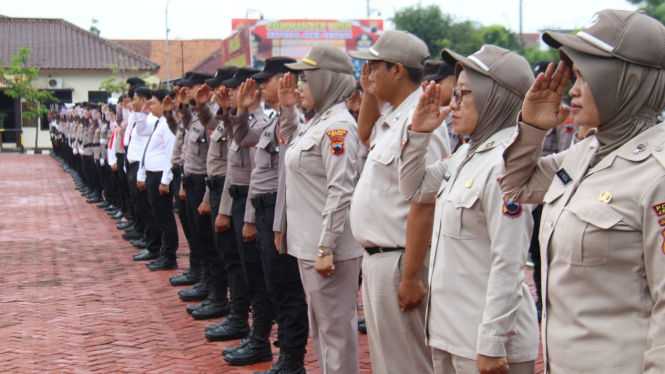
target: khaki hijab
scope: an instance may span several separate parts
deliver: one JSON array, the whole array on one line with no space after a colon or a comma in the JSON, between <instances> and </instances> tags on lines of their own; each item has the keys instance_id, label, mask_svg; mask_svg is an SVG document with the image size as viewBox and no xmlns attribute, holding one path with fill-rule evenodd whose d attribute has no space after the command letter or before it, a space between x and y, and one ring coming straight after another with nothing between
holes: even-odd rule
<instances>
[{"instance_id":1,"label":"khaki hijab","mask_svg":"<svg viewBox=\"0 0 665 374\"><path fill-rule=\"evenodd\" d=\"M353 75L349 74L320 69L315 70L307 70L305 74L314 100L316 113L311 123L315 122L329 109L339 103L344 102L351 98L355 91L356 85Z\"/></svg>"},{"instance_id":2,"label":"khaki hijab","mask_svg":"<svg viewBox=\"0 0 665 374\"><path fill-rule=\"evenodd\" d=\"M595 166L605 157L622 146L636 136L657 124L657 116L665 106L665 71L660 69L648 67L613 58L598 57L576 51L568 47L560 48L563 59L574 62L586 80L592 94L600 116L601 124L596 130L595 135L601 145L591 163L591 167Z\"/></svg>"}]
</instances>

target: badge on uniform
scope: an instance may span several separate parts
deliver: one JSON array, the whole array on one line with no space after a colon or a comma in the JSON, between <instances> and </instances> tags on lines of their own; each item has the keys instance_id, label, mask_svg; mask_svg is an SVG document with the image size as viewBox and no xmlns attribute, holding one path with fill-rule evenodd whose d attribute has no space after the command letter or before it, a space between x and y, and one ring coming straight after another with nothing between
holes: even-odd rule
<instances>
[{"instance_id":1,"label":"badge on uniform","mask_svg":"<svg viewBox=\"0 0 665 374\"><path fill-rule=\"evenodd\" d=\"M661 216L665 215L665 202L654 205L653 207L652 207L657 215L657 216L661 217Z\"/></svg>"},{"instance_id":2,"label":"badge on uniform","mask_svg":"<svg viewBox=\"0 0 665 374\"><path fill-rule=\"evenodd\" d=\"M342 156L345 152L344 143L344 139L348 132L347 130L336 129L338 130L333 130L326 132L331 141L331 153L336 156Z\"/></svg>"},{"instance_id":3,"label":"badge on uniform","mask_svg":"<svg viewBox=\"0 0 665 374\"><path fill-rule=\"evenodd\" d=\"M502 211L505 216L512 218L516 218L522 215L523 209L521 204L516 202L511 201L506 197L504 195L503 202L503 207Z\"/></svg>"},{"instance_id":4,"label":"badge on uniform","mask_svg":"<svg viewBox=\"0 0 665 374\"><path fill-rule=\"evenodd\" d=\"M564 168L560 168L556 173L557 177L560 179L564 186L566 186L572 182L573 180Z\"/></svg>"},{"instance_id":5,"label":"badge on uniform","mask_svg":"<svg viewBox=\"0 0 665 374\"><path fill-rule=\"evenodd\" d=\"M451 173L448 171L445 172L443 177L446 182L448 182L451 177Z\"/></svg>"},{"instance_id":6,"label":"badge on uniform","mask_svg":"<svg viewBox=\"0 0 665 374\"><path fill-rule=\"evenodd\" d=\"M663 241L662 248L661 248L664 254L665 254L665 231L664 229L661 233L661 234L663 237Z\"/></svg>"}]
</instances>

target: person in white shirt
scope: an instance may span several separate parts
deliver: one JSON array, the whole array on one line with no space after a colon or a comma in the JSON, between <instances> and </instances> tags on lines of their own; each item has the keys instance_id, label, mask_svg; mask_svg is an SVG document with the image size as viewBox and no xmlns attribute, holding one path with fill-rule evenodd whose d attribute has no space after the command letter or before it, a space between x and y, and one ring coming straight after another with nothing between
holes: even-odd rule
<instances>
[{"instance_id":1,"label":"person in white shirt","mask_svg":"<svg viewBox=\"0 0 665 374\"><path fill-rule=\"evenodd\" d=\"M152 209L154 220L162 240L160 255L155 262L148 266L151 271L177 269L176 253L178 246L178 232L173 210L172 165L170 159L174 146L175 136L170 130L165 118L162 102L169 93L165 90L156 90L151 92L146 88L140 88L136 90L135 95L151 97L144 105L138 116L135 128L137 134L143 136L149 136L139 168L137 182L144 182L149 204Z\"/></svg>"}]
</instances>

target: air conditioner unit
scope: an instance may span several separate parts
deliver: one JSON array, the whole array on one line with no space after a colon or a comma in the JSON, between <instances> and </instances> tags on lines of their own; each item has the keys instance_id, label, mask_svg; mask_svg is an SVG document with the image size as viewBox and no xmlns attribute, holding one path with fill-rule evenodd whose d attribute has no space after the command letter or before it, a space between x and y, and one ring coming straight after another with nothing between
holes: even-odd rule
<instances>
[{"instance_id":1,"label":"air conditioner unit","mask_svg":"<svg viewBox=\"0 0 665 374\"><path fill-rule=\"evenodd\" d=\"M63 87L63 85L62 78L49 78L47 79L48 89L62 89Z\"/></svg>"}]
</instances>

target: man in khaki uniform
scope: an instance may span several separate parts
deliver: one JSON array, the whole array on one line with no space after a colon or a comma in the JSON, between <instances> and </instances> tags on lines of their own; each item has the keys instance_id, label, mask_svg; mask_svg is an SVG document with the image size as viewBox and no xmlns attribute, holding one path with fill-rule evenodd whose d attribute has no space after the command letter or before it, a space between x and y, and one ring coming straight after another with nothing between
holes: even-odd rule
<instances>
[{"instance_id":1,"label":"man in khaki uniform","mask_svg":"<svg viewBox=\"0 0 665 374\"><path fill-rule=\"evenodd\" d=\"M546 33L542 39L551 46L557 48L566 65L561 64L555 74L552 66L536 80L523 105L522 118L504 154L505 170L500 182L503 192L512 200L529 203L544 202L540 238L543 263L543 350L548 373L591 373L654 374L665 371L665 123L657 124L657 115L665 105L665 62L660 47L652 50L641 47L659 45L665 38L665 27L658 21L640 13L626 11L606 10L595 14L591 21L575 36ZM571 60L577 80L570 90L576 123L587 126L597 126L597 130L566 151L538 159L548 129L558 125L568 113L559 106L569 78ZM631 87L630 95L625 95L623 87Z\"/></svg>"},{"instance_id":2,"label":"man in khaki uniform","mask_svg":"<svg viewBox=\"0 0 665 374\"><path fill-rule=\"evenodd\" d=\"M362 175L357 185L351 206L351 225L355 238L367 251L362 265L363 283L363 298L373 372L378 373L402 373L415 372L424 374L433 372L431 353L424 334L425 305L421 305L418 309L402 312L398 303L397 291L403 268L403 256L406 245L406 224L411 206L398 191L398 162L411 118L422 91L420 87L424 60L429 56L427 46L417 37L402 31L386 31L368 52L350 52L351 57L372 61L363 67L363 96L358 123L360 139L371 149ZM446 129L441 129L435 134L427 153L428 165L449 155L449 142ZM429 262L425 261L419 276L426 286ZM387 113L381 115L379 100L390 103L392 107Z\"/></svg>"}]
</instances>

